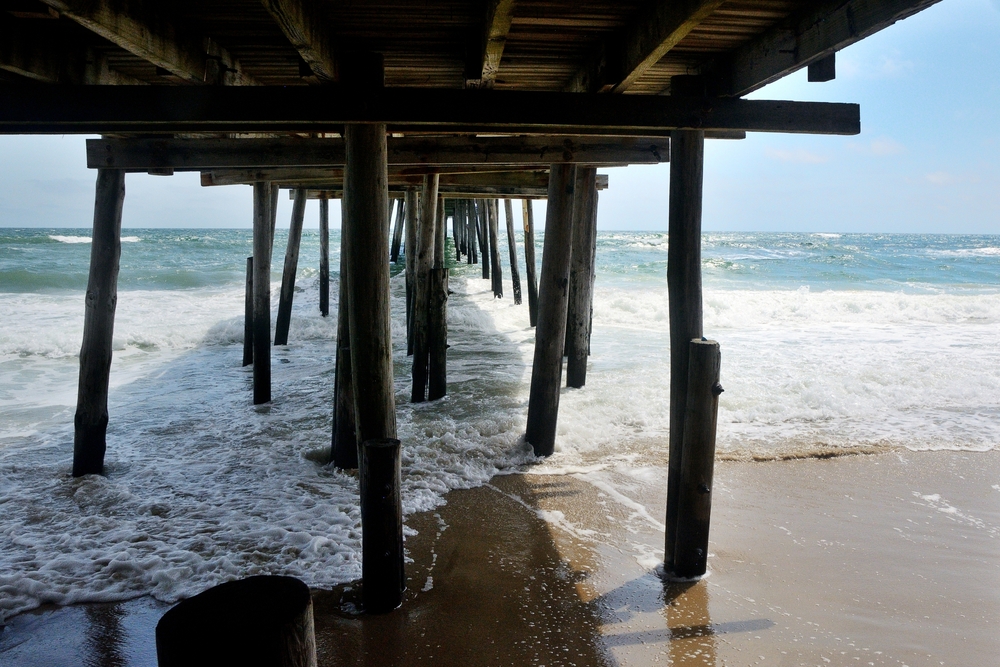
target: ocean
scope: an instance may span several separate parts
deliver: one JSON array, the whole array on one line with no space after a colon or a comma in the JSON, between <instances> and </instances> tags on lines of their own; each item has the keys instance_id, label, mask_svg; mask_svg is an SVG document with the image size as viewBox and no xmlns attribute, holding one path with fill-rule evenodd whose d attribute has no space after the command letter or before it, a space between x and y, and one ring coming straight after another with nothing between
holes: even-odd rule
<instances>
[{"instance_id":1,"label":"ocean","mask_svg":"<svg viewBox=\"0 0 1000 667\"><path fill-rule=\"evenodd\" d=\"M109 410L107 476L70 477L79 352L90 249L89 230L0 229L0 546L0 621L42 604L121 600L148 594L165 601L178 600L226 579L261 573L291 574L321 588L360 577L360 517L356 477L321 464L330 442L339 234L331 233L331 317L318 312L318 233L307 230L303 237L288 346L273 350L273 403L251 405L251 373L241 365L245 259L251 252L251 230L124 230ZM719 416L718 457L739 460L795 458L902 449L983 451L1000 447L1000 236L710 233L703 236L705 335L721 342L723 387ZM401 266L393 268L392 297L398 424L403 447L403 501L406 514L435 509L449 490L481 485L498 473L521 471L544 475L626 468L635 479L666 465L669 389L667 234L657 232L602 232L598 234L592 353L586 388L562 391L556 455L538 462L523 441L534 331L528 326L527 303L514 305L503 238L504 298L495 300L477 265L458 264L452 272L449 312L449 395L439 402L410 405ZM278 230L272 267L272 315L276 308L286 230ZM628 488L607 486L610 499L629 504Z\"/></svg>"}]
</instances>

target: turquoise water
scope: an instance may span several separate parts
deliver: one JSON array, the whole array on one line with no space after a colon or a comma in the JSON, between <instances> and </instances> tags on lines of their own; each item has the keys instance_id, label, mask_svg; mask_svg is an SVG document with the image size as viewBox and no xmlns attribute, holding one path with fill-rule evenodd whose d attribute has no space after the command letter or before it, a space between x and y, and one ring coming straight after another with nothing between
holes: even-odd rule
<instances>
[{"instance_id":1,"label":"turquoise water","mask_svg":"<svg viewBox=\"0 0 1000 667\"><path fill-rule=\"evenodd\" d=\"M360 576L360 522L356 479L317 463L330 440L339 234L331 234L331 318L318 314L318 232L303 233L289 346L273 349L273 403L256 407L250 403L250 370L241 367L245 259L251 252L250 230L124 230L110 390L107 476L71 479L72 428L90 246L87 230L1 229L0 234L0 538L0 619L46 602L123 599L143 594L174 601L224 579L261 572L289 573L320 587ZM705 335L721 342L723 361L718 447L722 458L776 458L862 451L987 450L1000 446L1000 236L707 233L703 239ZM552 474L611 465L662 466L666 460L669 372L666 233L599 233L592 347L587 387L562 392L556 455L536 463L522 440L535 332L528 325L527 306L513 304L505 239L501 239L506 298L495 300L477 265L453 267L449 305L449 395L442 402L409 404L410 362L404 351L403 277L392 271L392 325L399 434L404 444L403 495L406 513L437 507L448 490L482 484L499 471L529 465ZM272 267L272 315L276 308L286 230L278 230Z\"/></svg>"}]
</instances>

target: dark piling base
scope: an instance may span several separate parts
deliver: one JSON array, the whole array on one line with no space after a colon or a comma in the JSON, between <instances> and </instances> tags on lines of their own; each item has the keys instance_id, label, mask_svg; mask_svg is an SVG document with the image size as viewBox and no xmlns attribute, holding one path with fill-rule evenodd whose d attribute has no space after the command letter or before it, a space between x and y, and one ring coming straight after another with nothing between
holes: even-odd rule
<instances>
[{"instance_id":1,"label":"dark piling base","mask_svg":"<svg viewBox=\"0 0 1000 667\"><path fill-rule=\"evenodd\" d=\"M218 667L224 665L271 667L315 667L317 662L312 600L309 589L301 580L282 576L255 576L243 580L227 582L181 602L165 613L156 626L156 647L159 667Z\"/></svg>"},{"instance_id":2,"label":"dark piling base","mask_svg":"<svg viewBox=\"0 0 1000 667\"><path fill-rule=\"evenodd\" d=\"M722 388L719 382L721 361L720 347L716 341L696 339L689 343L687 398L684 419L684 428L676 535L674 549L672 574L679 578L703 577L707 569L707 562L718 404Z\"/></svg>"},{"instance_id":3,"label":"dark piling base","mask_svg":"<svg viewBox=\"0 0 1000 667\"><path fill-rule=\"evenodd\" d=\"M400 441L396 439L376 439L363 442L360 483L362 526L362 596L364 610L369 613L384 613L400 607L405 582L400 483Z\"/></svg>"}]
</instances>

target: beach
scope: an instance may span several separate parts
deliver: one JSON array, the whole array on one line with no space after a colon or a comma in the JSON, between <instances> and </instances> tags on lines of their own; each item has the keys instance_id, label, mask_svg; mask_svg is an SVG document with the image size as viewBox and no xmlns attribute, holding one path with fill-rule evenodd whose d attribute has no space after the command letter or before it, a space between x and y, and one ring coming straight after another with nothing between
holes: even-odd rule
<instances>
[{"instance_id":1,"label":"beach","mask_svg":"<svg viewBox=\"0 0 1000 667\"><path fill-rule=\"evenodd\" d=\"M649 564L662 544L662 528L657 525L666 498L662 467L619 465L588 473L501 475L482 487L449 493L445 506L408 518L408 588L403 608L385 616L360 616L356 584L314 592L317 639L321 665L811 665L987 665L1000 647L996 625L1000 614L1000 563L996 557L1000 520L1000 456L996 453L890 452L882 454L767 462L721 462L717 471L709 576L695 584L666 584ZM25 643L5 646L4 665L155 665L154 623L169 605L143 598L124 603L43 611L16 617L11 633ZM618 491L607 493L609 479Z\"/></svg>"},{"instance_id":2,"label":"beach","mask_svg":"<svg viewBox=\"0 0 1000 667\"><path fill-rule=\"evenodd\" d=\"M536 460L522 439L533 339L525 306L494 299L477 266L454 267L449 312L449 395L439 402L409 405L401 276L393 278L393 331L409 585L403 609L381 618L356 614L361 535L356 477L322 464L329 437L335 319L318 316L312 234L304 239L289 346L273 349L274 402L261 408L249 405L249 372L241 368L242 265L250 235L233 230L130 230L123 254L111 396L107 476L73 480L68 473L88 237L78 231L55 230L10 236L0 246L1 305L10 314L0 334L0 503L7 516L0 535L0 661L4 664L155 664L151 629L168 605L224 580L261 573L292 574L313 587L321 664L797 664L984 665L997 651L997 534L1000 529L1000 239L993 237L708 234L704 240L705 330L722 345L722 394L708 577L694 585L664 585L657 572L663 549L668 371L665 233L600 233L592 351L587 387L562 392L555 456Z\"/></svg>"}]
</instances>

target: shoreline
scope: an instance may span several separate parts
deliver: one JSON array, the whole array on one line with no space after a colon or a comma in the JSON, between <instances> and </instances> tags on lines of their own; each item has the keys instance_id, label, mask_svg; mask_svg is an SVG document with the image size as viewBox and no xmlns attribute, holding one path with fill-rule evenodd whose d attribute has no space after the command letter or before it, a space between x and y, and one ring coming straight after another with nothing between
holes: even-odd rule
<instances>
[{"instance_id":1,"label":"shoreline","mask_svg":"<svg viewBox=\"0 0 1000 667\"><path fill-rule=\"evenodd\" d=\"M357 590L350 584L314 593L320 665L427 664L647 665L865 664L918 666L981 664L1000 649L1000 561L995 554L1000 531L1000 452L890 452L874 455L758 462L717 462L708 578L694 584L664 584L653 570L661 556L665 468L621 460L595 471L551 474L542 465L523 473L499 475L482 487L449 492L445 506L406 518L417 534L407 538L409 586L403 608L385 616L363 617L354 612ZM0 639L0 657L7 664L155 665L152 629L167 605L145 597L126 602L32 611L10 619Z\"/></svg>"}]
</instances>

